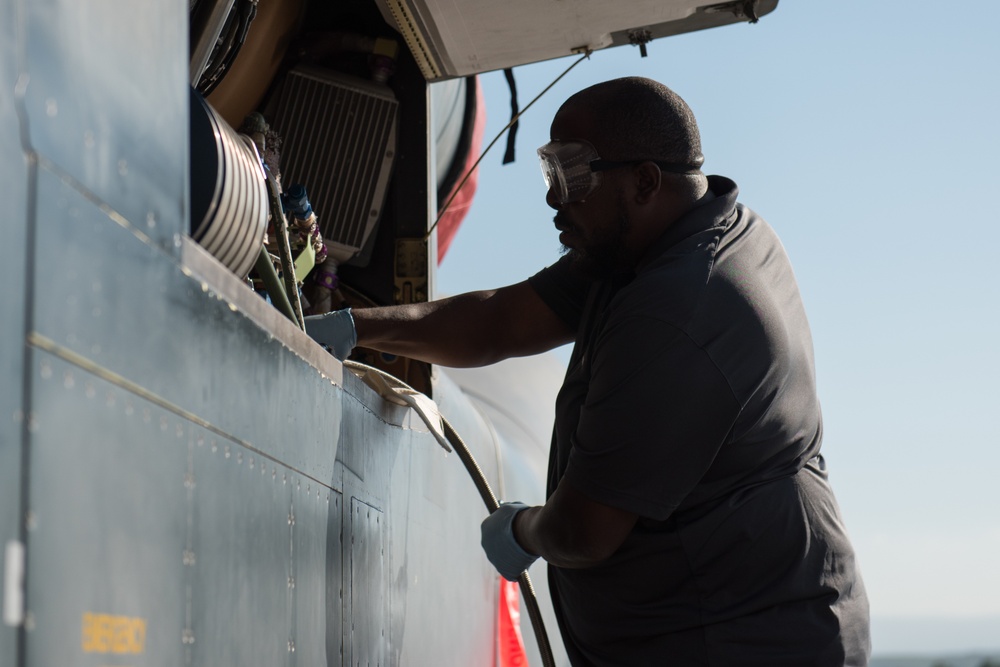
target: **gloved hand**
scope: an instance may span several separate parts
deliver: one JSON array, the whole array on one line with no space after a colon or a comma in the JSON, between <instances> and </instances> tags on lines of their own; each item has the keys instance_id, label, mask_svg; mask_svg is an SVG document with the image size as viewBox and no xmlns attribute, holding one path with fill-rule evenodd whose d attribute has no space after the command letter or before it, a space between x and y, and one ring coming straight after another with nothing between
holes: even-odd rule
<instances>
[{"instance_id":1,"label":"gloved hand","mask_svg":"<svg viewBox=\"0 0 1000 667\"><path fill-rule=\"evenodd\" d=\"M517 513L528 508L524 503L518 502L500 503L500 507L481 523L482 538L481 543L487 557L505 579L514 581L539 557L528 553L518 544L513 533L513 520Z\"/></svg>"},{"instance_id":2,"label":"gloved hand","mask_svg":"<svg viewBox=\"0 0 1000 667\"><path fill-rule=\"evenodd\" d=\"M308 316L304 318L306 331L313 339L331 351L334 356L342 361L348 357L357 343L357 336L354 322L350 307L342 310L336 310L322 315Z\"/></svg>"}]
</instances>

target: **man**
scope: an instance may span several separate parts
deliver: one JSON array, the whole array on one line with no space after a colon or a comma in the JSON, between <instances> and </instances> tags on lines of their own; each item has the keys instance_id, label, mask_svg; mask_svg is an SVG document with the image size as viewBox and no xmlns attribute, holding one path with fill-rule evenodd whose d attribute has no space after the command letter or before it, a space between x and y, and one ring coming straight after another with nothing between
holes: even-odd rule
<instances>
[{"instance_id":1,"label":"man","mask_svg":"<svg viewBox=\"0 0 1000 667\"><path fill-rule=\"evenodd\" d=\"M539 353L571 340L576 344L557 404L546 504L537 508L509 502L483 522L483 547L502 575L512 580L539 556L549 563L550 587L564 643L574 665L865 665L870 651L867 597L820 455L821 415L815 388L811 337L791 268L774 231L757 215L738 203L733 181L703 174L700 136L690 108L670 89L649 79L627 78L599 84L574 95L561 107L551 126L551 143L539 149L565 257L521 284L430 303L355 311L357 340L365 346L449 366L485 365L507 357ZM334 322L350 321L343 314L310 323L310 332L324 343Z\"/></svg>"}]
</instances>

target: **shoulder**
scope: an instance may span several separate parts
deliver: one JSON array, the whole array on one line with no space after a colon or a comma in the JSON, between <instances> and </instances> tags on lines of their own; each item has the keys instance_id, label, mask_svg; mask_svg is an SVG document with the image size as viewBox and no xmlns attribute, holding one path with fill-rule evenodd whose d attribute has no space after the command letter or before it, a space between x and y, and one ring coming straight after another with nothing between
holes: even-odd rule
<instances>
[{"instance_id":1,"label":"shoulder","mask_svg":"<svg viewBox=\"0 0 1000 667\"><path fill-rule=\"evenodd\" d=\"M610 305L609 317L616 320L649 319L659 320L683 331L694 316L712 278L714 260L718 244L716 238L710 234L699 234L699 238L691 238L661 254L641 270L627 286L620 290Z\"/></svg>"}]
</instances>

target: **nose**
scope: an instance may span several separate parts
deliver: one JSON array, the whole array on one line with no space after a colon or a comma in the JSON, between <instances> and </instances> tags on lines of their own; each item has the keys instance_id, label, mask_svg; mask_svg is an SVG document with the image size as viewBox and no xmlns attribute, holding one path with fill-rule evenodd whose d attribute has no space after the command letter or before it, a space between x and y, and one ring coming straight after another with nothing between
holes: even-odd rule
<instances>
[{"instance_id":1,"label":"nose","mask_svg":"<svg viewBox=\"0 0 1000 667\"><path fill-rule=\"evenodd\" d=\"M560 210L562 206L557 196L551 187L546 194L546 204L555 210Z\"/></svg>"}]
</instances>

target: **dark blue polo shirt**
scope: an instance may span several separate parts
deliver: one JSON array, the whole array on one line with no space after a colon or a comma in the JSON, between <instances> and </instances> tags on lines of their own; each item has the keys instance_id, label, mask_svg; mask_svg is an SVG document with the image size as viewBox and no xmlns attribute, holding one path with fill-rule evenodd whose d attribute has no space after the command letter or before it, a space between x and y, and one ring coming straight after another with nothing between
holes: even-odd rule
<instances>
[{"instance_id":1,"label":"dark blue polo shirt","mask_svg":"<svg viewBox=\"0 0 1000 667\"><path fill-rule=\"evenodd\" d=\"M820 453L822 419L816 392L811 336L791 266L777 236L762 218L736 202L738 190L730 179L709 177L715 198L681 218L651 247L634 274L596 282L577 276L568 257L529 279L532 286L559 316L579 332L559 399L549 473L549 494L563 478L590 499L639 514L638 524L612 558L588 570L550 567L550 583L562 634L574 665L864 665L870 650L867 598Z\"/></svg>"}]
</instances>

